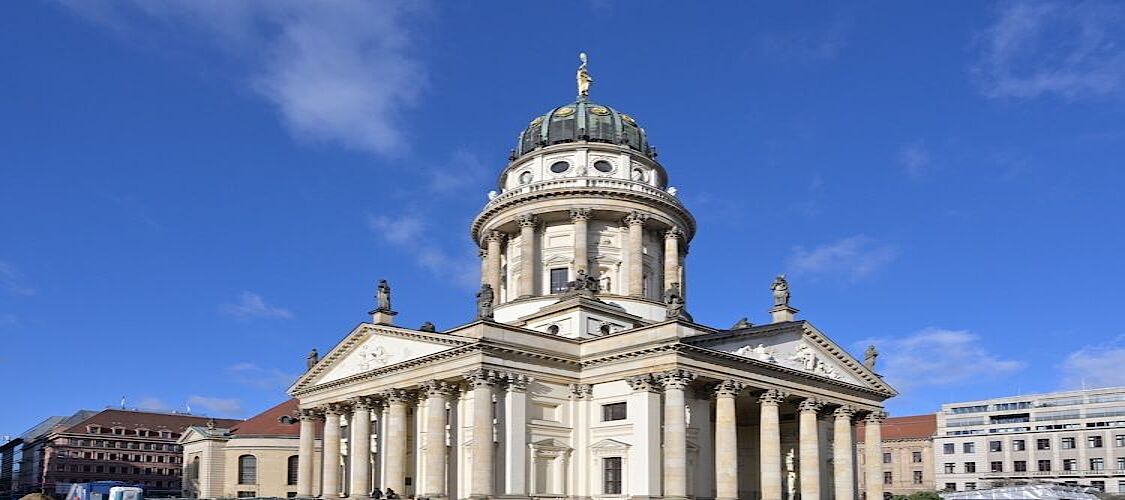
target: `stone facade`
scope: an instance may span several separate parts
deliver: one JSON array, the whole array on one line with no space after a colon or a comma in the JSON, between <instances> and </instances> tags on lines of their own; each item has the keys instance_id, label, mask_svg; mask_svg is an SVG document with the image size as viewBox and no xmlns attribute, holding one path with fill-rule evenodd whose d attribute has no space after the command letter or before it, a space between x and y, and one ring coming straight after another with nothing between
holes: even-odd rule
<instances>
[{"instance_id":1,"label":"stone facade","mask_svg":"<svg viewBox=\"0 0 1125 500\"><path fill-rule=\"evenodd\" d=\"M852 439L857 420L866 420L867 443L879 443L883 401L896 393L870 368L852 357L809 322L794 319L788 291L775 297L770 324L723 329L697 324L691 320L686 258L696 222L668 182L668 175L632 117L581 98L532 121L511 161L500 173L498 187L469 229L480 250L482 271L477 320L439 332L397 327L388 308L372 310L372 322L359 325L294 383L288 393L300 401L298 496L364 498L375 489L430 498L765 498L855 498L857 474L881 475L881 467L858 471ZM594 123L600 127L594 136L583 131ZM556 125L569 135L554 140Z\"/></svg>"},{"instance_id":2,"label":"stone facade","mask_svg":"<svg viewBox=\"0 0 1125 500\"><path fill-rule=\"evenodd\" d=\"M881 435L882 441L878 459L881 469L881 475L879 479L883 484L884 492L904 496L921 491L934 491L933 448L933 440L936 429L936 417L932 414L889 418L881 425ZM866 470L865 433L865 424L859 424L856 434L856 454L861 463L860 467ZM866 477L862 474L859 478L859 488L862 494L866 494Z\"/></svg>"}]
</instances>

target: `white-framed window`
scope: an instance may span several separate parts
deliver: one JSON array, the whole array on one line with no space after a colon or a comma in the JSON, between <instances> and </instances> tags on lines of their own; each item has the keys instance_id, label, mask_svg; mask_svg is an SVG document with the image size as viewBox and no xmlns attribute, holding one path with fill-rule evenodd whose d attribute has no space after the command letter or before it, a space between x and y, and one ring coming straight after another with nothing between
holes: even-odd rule
<instances>
[{"instance_id":1,"label":"white-framed window","mask_svg":"<svg viewBox=\"0 0 1125 500\"><path fill-rule=\"evenodd\" d=\"M623 457L604 457L602 460L602 494L617 495L622 494L623 478Z\"/></svg>"}]
</instances>

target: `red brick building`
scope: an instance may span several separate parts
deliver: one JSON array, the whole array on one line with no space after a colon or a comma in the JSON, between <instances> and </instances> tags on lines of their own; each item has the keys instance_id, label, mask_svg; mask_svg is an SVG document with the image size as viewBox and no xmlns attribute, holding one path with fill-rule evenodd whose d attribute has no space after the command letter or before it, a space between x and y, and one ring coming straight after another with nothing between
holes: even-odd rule
<instances>
[{"instance_id":1,"label":"red brick building","mask_svg":"<svg viewBox=\"0 0 1125 500\"><path fill-rule=\"evenodd\" d=\"M64 493L71 483L104 480L116 480L145 485L147 497L176 496L180 493L182 478L182 450L176 442L187 427L206 424L210 418L182 414L116 409L108 409L91 414L79 413L40 433L28 436L20 445L19 470L14 472L10 495L16 498L29 492ZM215 419L215 426L230 427L242 421L232 419Z\"/></svg>"}]
</instances>

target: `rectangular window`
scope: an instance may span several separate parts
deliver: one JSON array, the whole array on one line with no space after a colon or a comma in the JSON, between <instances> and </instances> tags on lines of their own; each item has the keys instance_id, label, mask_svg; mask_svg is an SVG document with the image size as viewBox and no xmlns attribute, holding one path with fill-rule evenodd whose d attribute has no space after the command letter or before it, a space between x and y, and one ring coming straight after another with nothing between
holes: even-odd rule
<instances>
[{"instance_id":1,"label":"rectangular window","mask_svg":"<svg viewBox=\"0 0 1125 500\"><path fill-rule=\"evenodd\" d=\"M963 453L974 453L975 451L975 443L971 442L966 442L964 443L963 444Z\"/></svg>"},{"instance_id":2,"label":"rectangular window","mask_svg":"<svg viewBox=\"0 0 1125 500\"><path fill-rule=\"evenodd\" d=\"M1036 446L1037 450L1050 450L1050 439L1036 439Z\"/></svg>"},{"instance_id":3,"label":"rectangular window","mask_svg":"<svg viewBox=\"0 0 1125 500\"><path fill-rule=\"evenodd\" d=\"M608 421L625 420L627 417L627 403L623 402L618 403L614 403L602 405L602 411L603 421Z\"/></svg>"},{"instance_id":4,"label":"rectangular window","mask_svg":"<svg viewBox=\"0 0 1125 500\"><path fill-rule=\"evenodd\" d=\"M237 497L240 498L252 498L257 496L256 492L254 491L238 491L237 493Z\"/></svg>"},{"instance_id":5,"label":"rectangular window","mask_svg":"<svg viewBox=\"0 0 1125 500\"><path fill-rule=\"evenodd\" d=\"M947 443L943 445L944 454L951 454L955 453L955 444L951 443Z\"/></svg>"},{"instance_id":6,"label":"rectangular window","mask_svg":"<svg viewBox=\"0 0 1125 500\"><path fill-rule=\"evenodd\" d=\"M567 292L568 274L569 270L566 268L552 268L550 271L550 291L553 295Z\"/></svg>"},{"instance_id":7,"label":"rectangular window","mask_svg":"<svg viewBox=\"0 0 1125 500\"><path fill-rule=\"evenodd\" d=\"M1077 459L1063 459L1063 471L1073 471L1077 470Z\"/></svg>"},{"instance_id":8,"label":"rectangular window","mask_svg":"<svg viewBox=\"0 0 1125 500\"><path fill-rule=\"evenodd\" d=\"M915 463L922 463L923 459L922 458L922 452L914 451L916 452L912 452L912 462Z\"/></svg>"},{"instance_id":9,"label":"rectangular window","mask_svg":"<svg viewBox=\"0 0 1125 500\"><path fill-rule=\"evenodd\" d=\"M945 483L945 486L944 490L952 492L952 491L956 491L956 483Z\"/></svg>"},{"instance_id":10,"label":"rectangular window","mask_svg":"<svg viewBox=\"0 0 1125 500\"><path fill-rule=\"evenodd\" d=\"M1095 471L1103 471L1105 468L1104 458L1091 458L1089 460L1090 466L1090 470Z\"/></svg>"},{"instance_id":11,"label":"rectangular window","mask_svg":"<svg viewBox=\"0 0 1125 500\"><path fill-rule=\"evenodd\" d=\"M1025 451L1026 445L1024 440L1020 439L1021 440L1012 440L1012 447L1013 451Z\"/></svg>"},{"instance_id":12,"label":"rectangular window","mask_svg":"<svg viewBox=\"0 0 1125 500\"><path fill-rule=\"evenodd\" d=\"M945 463L944 466L944 472L948 474L950 474L954 473L955 468L955 464L953 463Z\"/></svg>"},{"instance_id":13,"label":"rectangular window","mask_svg":"<svg viewBox=\"0 0 1125 500\"><path fill-rule=\"evenodd\" d=\"M1125 457L1119 457L1116 459L1117 469L1119 471L1125 471ZM1125 492L1125 490L1122 490L1122 492Z\"/></svg>"},{"instance_id":14,"label":"rectangular window","mask_svg":"<svg viewBox=\"0 0 1125 500\"><path fill-rule=\"evenodd\" d=\"M990 471L993 472L1003 472L1003 462L1001 461L992 461L990 464Z\"/></svg>"},{"instance_id":15,"label":"rectangular window","mask_svg":"<svg viewBox=\"0 0 1125 500\"><path fill-rule=\"evenodd\" d=\"M989 444L989 448L990 452L1001 452L1002 450L1002 442L1000 441L990 441Z\"/></svg>"},{"instance_id":16,"label":"rectangular window","mask_svg":"<svg viewBox=\"0 0 1125 500\"><path fill-rule=\"evenodd\" d=\"M1067 437L1061 439L1060 445L1062 449L1075 449L1075 437Z\"/></svg>"},{"instance_id":17,"label":"rectangular window","mask_svg":"<svg viewBox=\"0 0 1125 500\"><path fill-rule=\"evenodd\" d=\"M976 471L976 466L975 462L965 462L964 465L964 471L967 473L975 473Z\"/></svg>"},{"instance_id":18,"label":"rectangular window","mask_svg":"<svg viewBox=\"0 0 1125 500\"><path fill-rule=\"evenodd\" d=\"M1038 471L1043 472L1047 472L1051 471L1051 460L1038 460Z\"/></svg>"},{"instance_id":19,"label":"rectangular window","mask_svg":"<svg viewBox=\"0 0 1125 500\"><path fill-rule=\"evenodd\" d=\"M893 476L892 472L884 472L883 475L883 483L887 485L893 484Z\"/></svg>"},{"instance_id":20,"label":"rectangular window","mask_svg":"<svg viewBox=\"0 0 1125 500\"><path fill-rule=\"evenodd\" d=\"M607 457L602 459L603 465L603 494L621 494L622 490L622 480L623 474L621 457Z\"/></svg>"},{"instance_id":21,"label":"rectangular window","mask_svg":"<svg viewBox=\"0 0 1125 500\"><path fill-rule=\"evenodd\" d=\"M883 453L882 456L882 460L884 464L888 464L892 463L892 454L890 453Z\"/></svg>"},{"instance_id":22,"label":"rectangular window","mask_svg":"<svg viewBox=\"0 0 1125 500\"><path fill-rule=\"evenodd\" d=\"M913 471L913 484L922 484L924 479L923 476L923 471L915 470L917 471Z\"/></svg>"},{"instance_id":23,"label":"rectangular window","mask_svg":"<svg viewBox=\"0 0 1125 500\"><path fill-rule=\"evenodd\" d=\"M1027 465L1026 461L1013 461L1013 467L1014 471L1019 472L1027 472Z\"/></svg>"},{"instance_id":24,"label":"rectangular window","mask_svg":"<svg viewBox=\"0 0 1125 500\"><path fill-rule=\"evenodd\" d=\"M965 485L965 489L968 491L976 490L976 483L974 482L966 482Z\"/></svg>"},{"instance_id":25,"label":"rectangular window","mask_svg":"<svg viewBox=\"0 0 1125 500\"><path fill-rule=\"evenodd\" d=\"M1102 436L1088 436L1088 448L1099 448L1103 447L1103 440Z\"/></svg>"},{"instance_id":26,"label":"rectangular window","mask_svg":"<svg viewBox=\"0 0 1125 500\"><path fill-rule=\"evenodd\" d=\"M1091 487L1103 492L1105 491L1105 482L1103 481L1091 481Z\"/></svg>"}]
</instances>

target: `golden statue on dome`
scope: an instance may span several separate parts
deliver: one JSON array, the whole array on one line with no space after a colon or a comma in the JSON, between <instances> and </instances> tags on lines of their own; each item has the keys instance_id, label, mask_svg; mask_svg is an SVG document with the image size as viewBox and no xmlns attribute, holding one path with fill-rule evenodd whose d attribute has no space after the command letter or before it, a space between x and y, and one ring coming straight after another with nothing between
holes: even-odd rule
<instances>
[{"instance_id":1,"label":"golden statue on dome","mask_svg":"<svg viewBox=\"0 0 1125 500\"><path fill-rule=\"evenodd\" d=\"M588 59L586 53L580 51L579 58L581 63L577 71L576 76L578 91L581 98L588 97L590 85L593 81L592 77L588 74L587 65Z\"/></svg>"}]
</instances>

